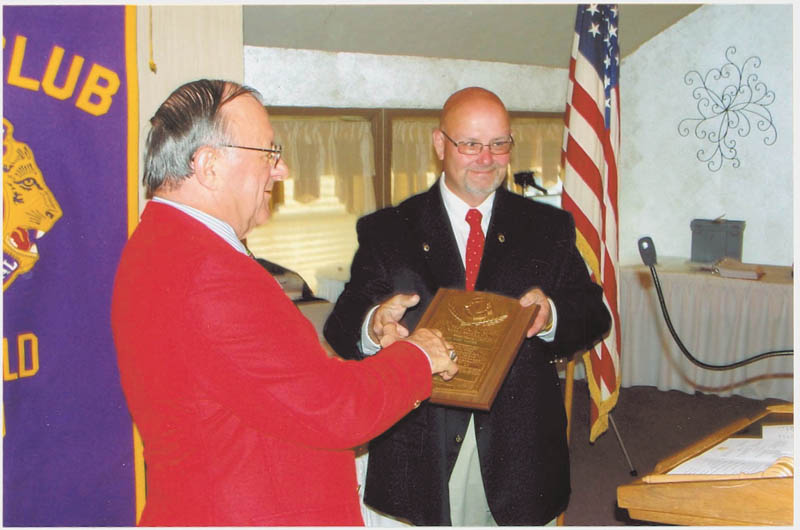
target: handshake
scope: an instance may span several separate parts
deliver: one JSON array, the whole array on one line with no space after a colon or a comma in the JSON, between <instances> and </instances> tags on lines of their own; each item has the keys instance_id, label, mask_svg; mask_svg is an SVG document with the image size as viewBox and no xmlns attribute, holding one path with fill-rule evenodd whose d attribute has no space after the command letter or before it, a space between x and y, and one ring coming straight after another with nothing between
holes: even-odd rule
<instances>
[{"instance_id":1,"label":"handshake","mask_svg":"<svg viewBox=\"0 0 800 530\"><path fill-rule=\"evenodd\" d=\"M397 294L384 302L373 312L368 328L370 338L382 347L386 347L398 340L406 340L418 346L427 353L431 362L433 375L438 374L445 380L451 380L458 371L457 356L451 344L445 339L439 330L422 328L418 329L411 333L399 322L402 318L407 308L415 306L419 301L419 296L415 294L411 295Z\"/></svg>"}]
</instances>

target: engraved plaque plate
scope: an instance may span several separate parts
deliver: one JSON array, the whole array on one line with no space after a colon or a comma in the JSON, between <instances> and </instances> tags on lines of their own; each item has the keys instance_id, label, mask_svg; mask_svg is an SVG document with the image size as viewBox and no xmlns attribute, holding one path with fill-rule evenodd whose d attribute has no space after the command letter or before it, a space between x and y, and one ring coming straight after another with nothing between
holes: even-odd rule
<instances>
[{"instance_id":1,"label":"engraved plaque plate","mask_svg":"<svg viewBox=\"0 0 800 530\"><path fill-rule=\"evenodd\" d=\"M453 346L458 356L459 373L451 380L446 382L439 376L434 376L431 403L488 411L517 354L519 348L539 309L536 305L525 308L520 305L518 299L487 292L440 288L426 310L417 327L438 329Z\"/></svg>"}]
</instances>

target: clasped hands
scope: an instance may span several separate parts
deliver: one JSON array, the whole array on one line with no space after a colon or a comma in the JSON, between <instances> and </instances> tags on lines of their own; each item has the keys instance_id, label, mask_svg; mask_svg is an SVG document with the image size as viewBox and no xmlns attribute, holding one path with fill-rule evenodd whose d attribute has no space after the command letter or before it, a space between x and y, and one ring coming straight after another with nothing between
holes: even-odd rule
<instances>
[{"instance_id":1,"label":"clasped hands","mask_svg":"<svg viewBox=\"0 0 800 530\"><path fill-rule=\"evenodd\" d=\"M384 348L399 340L406 340L416 345L426 352L430 360L433 374L439 374L445 380L451 380L458 372L457 357L451 344L445 339L440 331L435 329L419 328L411 334L400 322L407 308L415 306L419 301L419 295L398 294L383 302L373 313L368 326L368 332L372 341Z\"/></svg>"},{"instance_id":2,"label":"clasped hands","mask_svg":"<svg viewBox=\"0 0 800 530\"><path fill-rule=\"evenodd\" d=\"M452 358L450 354L453 350L452 345L444 338L439 330L420 328L411 333L400 322L407 309L416 305L420 299L417 294L397 294L380 304L373 313L367 328L371 339L382 347L386 347L398 340L407 340L415 344L428 353L431 361L433 374L440 374L444 380L452 379L458 371L457 358ZM535 304L539 306L539 311L531 326L526 333L528 339L551 325L551 309L547 297L541 289L533 288L520 297L520 303L524 308Z\"/></svg>"}]
</instances>

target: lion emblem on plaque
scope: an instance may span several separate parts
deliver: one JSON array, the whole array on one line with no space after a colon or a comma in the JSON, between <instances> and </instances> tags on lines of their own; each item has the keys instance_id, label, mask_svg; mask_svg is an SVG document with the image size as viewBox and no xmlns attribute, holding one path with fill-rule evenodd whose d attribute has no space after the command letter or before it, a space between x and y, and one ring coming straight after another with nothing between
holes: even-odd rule
<instances>
[{"instance_id":1,"label":"lion emblem on plaque","mask_svg":"<svg viewBox=\"0 0 800 530\"><path fill-rule=\"evenodd\" d=\"M42 238L62 216L63 212L50 189L46 185L43 174L36 163L33 152L29 145L14 138L14 128L11 122L3 117L3 292L7 289L18 276L32 270L39 259L39 252L36 241Z\"/></svg>"}]
</instances>

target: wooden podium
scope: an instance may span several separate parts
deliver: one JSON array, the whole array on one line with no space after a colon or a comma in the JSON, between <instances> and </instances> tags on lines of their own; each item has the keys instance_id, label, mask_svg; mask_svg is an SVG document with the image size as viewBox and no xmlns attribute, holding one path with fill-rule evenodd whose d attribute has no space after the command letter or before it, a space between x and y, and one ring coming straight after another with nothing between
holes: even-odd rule
<instances>
[{"instance_id":1,"label":"wooden podium","mask_svg":"<svg viewBox=\"0 0 800 530\"><path fill-rule=\"evenodd\" d=\"M763 423L792 424L793 416L793 404L771 406L754 417L740 420L718 431L657 464L652 473L629 484L617 487L618 506L627 509L632 519L669 524L706 526L753 525L768 525L791 526L793 522L793 477L743 478L739 476L705 481L701 475L693 475L691 480L661 481L664 477L659 477L679 465L735 435L747 436L749 432L759 431Z\"/></svg>"}]
</instances>

